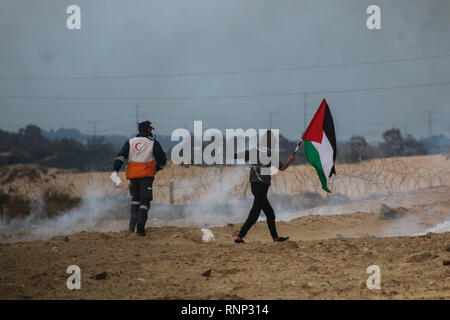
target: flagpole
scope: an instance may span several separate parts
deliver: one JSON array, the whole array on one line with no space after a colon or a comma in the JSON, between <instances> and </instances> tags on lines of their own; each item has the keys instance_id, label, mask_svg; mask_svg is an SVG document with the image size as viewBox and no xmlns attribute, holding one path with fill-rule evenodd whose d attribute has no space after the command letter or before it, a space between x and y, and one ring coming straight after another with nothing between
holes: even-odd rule
<instances>
[{"instance_id":1,"label":"flagpole","mask_svg":"<svg viewBox=\"0 0 450 320\"><path fill-rule=\"evenodd\" d=\"M298 144L293 153L294 156L297 152L298 152L300 148L302 148L303 141L301 140Z\"/></svg>"}]
</instances>

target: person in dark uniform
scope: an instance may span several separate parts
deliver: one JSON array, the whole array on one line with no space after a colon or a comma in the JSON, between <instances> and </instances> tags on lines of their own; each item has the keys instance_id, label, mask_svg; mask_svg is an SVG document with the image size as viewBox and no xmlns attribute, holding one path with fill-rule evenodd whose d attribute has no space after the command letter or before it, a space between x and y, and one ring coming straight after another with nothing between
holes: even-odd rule
<instances>
[{"instance_id":1,"label":"person in dark uniform","mask_svg":"<svg viewBox=\"0 0 450 320\"><path fill-rule=\"evenodd\" d=\"M280 242L288 240L290 237L279 237L276 229L275 220L275 213L267 197L268 192L271 182L271 174L264 174L261 169L273 167L275 165L271 163L265 164L261 163L260 159L262 155L269 157L271 152L270 148L266 148L266 150L259 148L257 150L257 160L255 164L250 164L250 177L251 191L254 197L253 204L248 217L243 225L234 241L236 243L245 243L243 239L252 226L256 223L260 215L261 210L263 211L266 217L269 230L272 238L274 242ZM282 171L286 170L295 159L295 155L293 153L284 164L280 163L276 165L279 170ZM270 140L275 138L269 129L267 132L267 146L271 145ZM246 149L244 157L247 163L250 159L250 151ZM235 154L233 158L237 159L239 155Z\"/></svg>"},{"instance_id":2,"label":"person in dark uniform","mask_svg":"<svg viewBox=\"0 0 450 320\"><path fill-rule=\"evenodd\" d=\"M153 184L155 175L157 171L161 170L166 163L166 157L164 151L152 132L154 129L149 121L138 123L138 129L139 133L134 137L125 142L113 164L113 172L110 177L116 185L120 184L120 179L118 173L124 163L128 160L128 165L126 169L126 177L130 182L129 189L132 197L130 215L129 231L136 232L140 236L145 236L145 225L147 220L150 203L153 199Z\"/></svg>"}]
</instances>

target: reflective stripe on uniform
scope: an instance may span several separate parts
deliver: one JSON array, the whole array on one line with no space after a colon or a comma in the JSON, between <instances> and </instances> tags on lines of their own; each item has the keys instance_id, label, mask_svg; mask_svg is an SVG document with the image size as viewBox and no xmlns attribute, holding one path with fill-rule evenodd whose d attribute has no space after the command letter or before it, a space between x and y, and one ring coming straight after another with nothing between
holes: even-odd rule
<instances>
[{"instance_id":1,"label":"reflective stripe on uniform","mask_svg":"<svg viewBox=\"0 0 450 320\"><path fill-rule=\"evenodd\" d=\"M148 209L148 207L144 205L142 205L138 208L141 209L149 210Z\"/></svg>"}]
</instances>

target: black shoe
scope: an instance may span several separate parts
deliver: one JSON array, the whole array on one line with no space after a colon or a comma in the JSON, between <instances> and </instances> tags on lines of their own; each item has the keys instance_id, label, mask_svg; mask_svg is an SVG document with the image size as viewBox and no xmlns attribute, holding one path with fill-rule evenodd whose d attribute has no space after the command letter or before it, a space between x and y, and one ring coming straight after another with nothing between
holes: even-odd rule
<instances>
[{"instance_id":1,"label":"black shoe","mask_svg":"<svg viewBox=\"0 0 450 320\"><path fill-rule=\"evenodd\" d=\"M129 226L128 231L134 233L136 228L130 227Z\"/></svg>"},{"instance_id":2,"label":"black shoe","mask_svg":"<svg viewBox=\"0 0 450 320\"><path fill-rule=\"evenodd\" d=\"M288 240L290 238L288 237L277 237L272 239L274 240L272 241L277 242L283 242Z\"/></svg>"},{"instance_id":3,"label":"black shoe","mask_svg":"<svg viewBox=\"0 0 450 320\"><path fill-rule=\"evenodd\" d=\"M242 238L238 237L236 237L234 241L235 243L242 244L240 243L245 244L244 240Z\"/></svg>"},{"instance_id":4,"label":"black shoe","mask_svg":"<svg viewBox=\"0 0 450 320\"><path fill-rule=\"evenodd\" d=\"M139 236L144 236L146 235L145 228L146 227L142 227L138 225L137 227L137 231L136 231L138 235Z\"/></svg>"}]
</instances>

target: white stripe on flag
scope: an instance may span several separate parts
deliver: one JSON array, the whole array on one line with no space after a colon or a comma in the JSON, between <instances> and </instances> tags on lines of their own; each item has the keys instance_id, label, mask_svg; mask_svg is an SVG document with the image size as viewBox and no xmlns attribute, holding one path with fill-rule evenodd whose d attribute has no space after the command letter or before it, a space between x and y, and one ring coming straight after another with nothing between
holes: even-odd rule
<instances>
[{"instance_id":1,"label":"white stripe on flag","mask_svg":"<svg viewBox=\"0 0 450 320\"><path fill-rule=\"evenodd\" d=\"M327 180L328 181L330 174L332 168L334 164L333 161L333 149L324 131L323 136L323 138L321 143L316 143L318 142L311 141L314 147L315 147L319 154L323 170Z\"/></svg>"}]
</instances>

